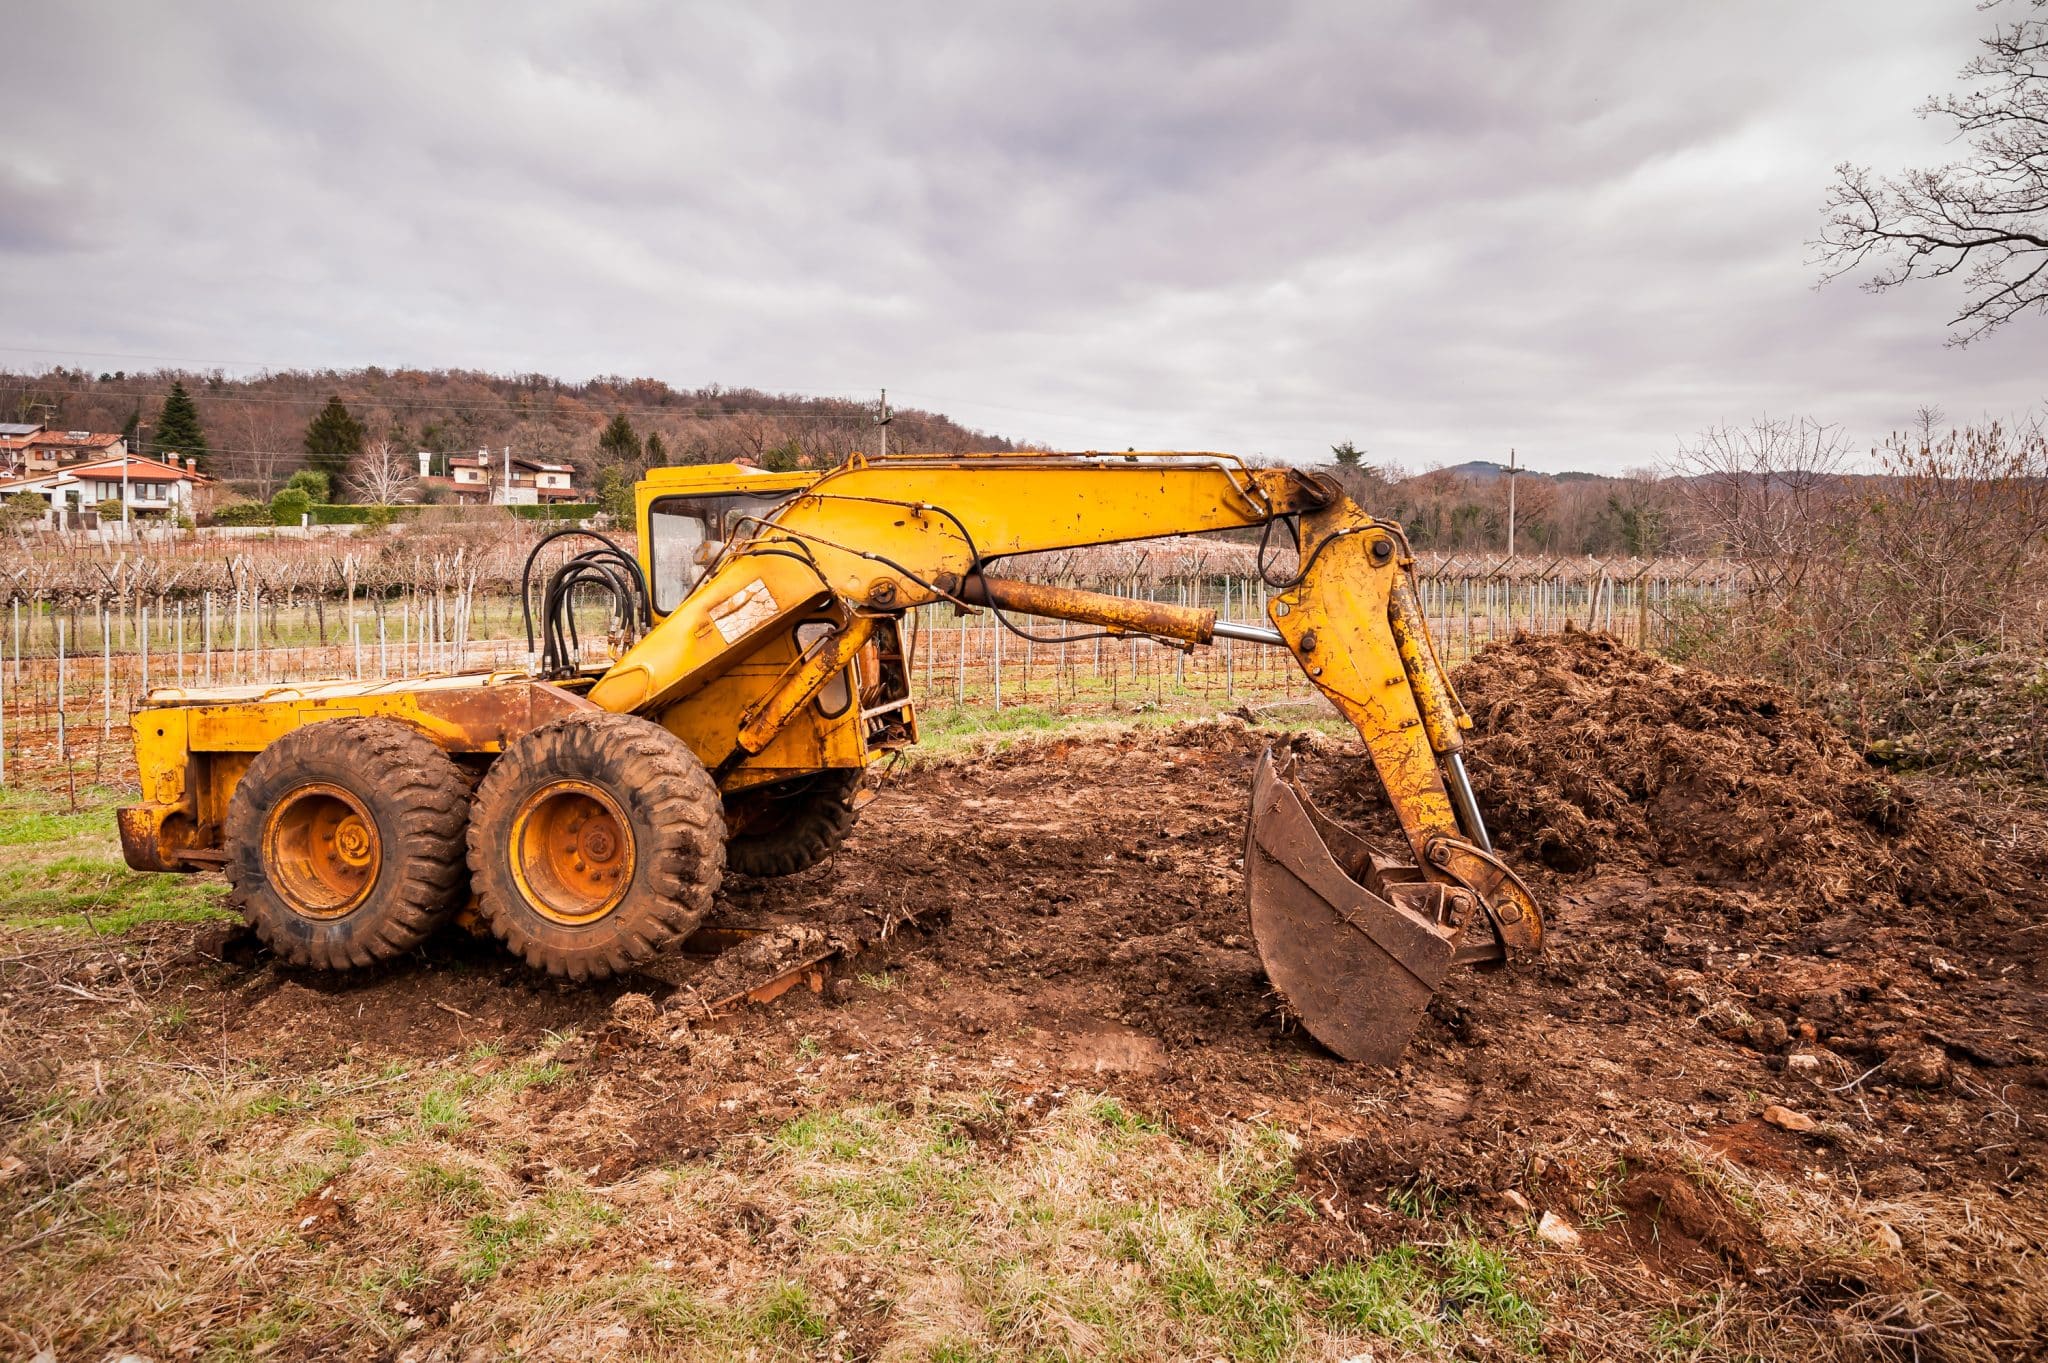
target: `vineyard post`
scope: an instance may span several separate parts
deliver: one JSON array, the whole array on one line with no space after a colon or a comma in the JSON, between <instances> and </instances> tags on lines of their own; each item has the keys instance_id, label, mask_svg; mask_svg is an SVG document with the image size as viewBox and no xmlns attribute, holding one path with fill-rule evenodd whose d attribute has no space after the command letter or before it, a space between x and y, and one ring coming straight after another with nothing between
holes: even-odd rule
<instances>
[{"instance_id":1,"label":"vineyard post","mask_svg":"<svg viewBox=\"0 0 2048 1363\"><path fill-rule=\"evenodd\" d=\"M103 722L99 748L103 750L110 738L111 728L112 674L111 630L112 618L110 607L103 605L102 612L103 678ZM100 753L96 752L96 773L100 760Z\"/></svg>"},{"instance_id":2,"label":"vineyard post","mask_svg":"<svg viewBox=\"0 0 2048 1363\"><path fill-rule=\"evenodd\" d=\"M1226 701L1234 697L1233 639L1225 638L1223 646L1226 689ZM1223 584L1221 609L1225 620L1230 620L1232 589L1232 579L1225 577Z\"/></svg>"},{"instance_id":3,"label":"vineyard post","mask_svg":"<svg viewBox=\"0 0 2048 1363\"><path fill-rule=\"evenodd\" d=\"M56 709L58 757L66 773L71 809L75 812L77 807L74 778L72 774L68 748L68 737L65 709L66 665L66 621L59 612L54 619L56 634L57 668Z\"/></svg>"}]
</instances>

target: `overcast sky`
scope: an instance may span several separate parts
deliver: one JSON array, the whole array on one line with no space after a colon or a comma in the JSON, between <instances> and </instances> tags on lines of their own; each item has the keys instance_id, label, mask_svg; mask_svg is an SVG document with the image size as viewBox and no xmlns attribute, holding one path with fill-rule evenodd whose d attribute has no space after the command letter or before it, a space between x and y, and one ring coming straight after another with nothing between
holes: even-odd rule
<instances>
[{"instance_id":1,"label":"overcast sky","mask_svg":"<svg viewBox=\"0 0 2048 1363\"><path fill-rule=\"evenodd\" d=\"M1822 0L1802 4L1480 3L867 5L157 4L13 5L1 20L13 64L0 147L0 364L310 368L372 364L655 376L676 384L891 396L1004 434L1070 448L1205 448L1313 459L1344 438L1412 468L1518 451L1535 468L1620 470L1658 459L1705 426L1770 413L1836 420L1867 443L1934 402L1956 419L2019 413L2048 401L2048 324L2031 317L1963 351L1943 346L1957 294L1936 283L1875 297L1844 283L1818 291L1807 259L1831 165L1846 159L1892 169L1953 153L1912 107L1948 88L1992 19L1967 0Z\"/></svg>"}]
</instances>

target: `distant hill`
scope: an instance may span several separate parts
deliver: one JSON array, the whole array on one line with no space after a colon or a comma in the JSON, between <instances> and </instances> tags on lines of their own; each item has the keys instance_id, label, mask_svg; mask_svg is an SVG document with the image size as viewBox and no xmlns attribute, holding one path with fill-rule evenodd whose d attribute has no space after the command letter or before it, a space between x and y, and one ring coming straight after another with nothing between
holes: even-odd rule
<instances>
[{"instance_id":1,"label":"distant hill","mask_svg":"<svg viewBox=\"0 0 2048 1363\"><path fill-rule=\"evenodd\" d=\"M1509 471L1506 465L1490 461L1474 459L1449 467L1442 471L1479 481L1486 481L1505 476ZM1525 468L1516 468L1517 477L1532 472Z\"/></svg>"},{"instance_id":2,"label":"distant hill","mask_svg":"<svg viewBox=\"0 0 2048 1363\"><path fill-rule=\"evenodd\" d=\"M52 428L131 432L155 419L174 380L183 382L197 405L210 451L208 471L266 494L302 464L305 427L330 396L339 396L372 441L389 441L397 452L469 453L485 448L571 463L587 476L604 462L597 439L609 421L622 414L643 442L658 436L665 463L714 462L746 456L765 462L829 463L878 443L872 404L864 399L791 394L716 385L680 389L658 379L607 376L576 382L538 374L510 376L458 370L363 369L266 373L242 378L174 370L91 372L60 367L37 373L0 372L0 421L42 421ZM909 408L893 411L888 446L900 451L1011 451L1020 447L1014 440L964 426L941 413Z\"/></svg>"}]
</instances>

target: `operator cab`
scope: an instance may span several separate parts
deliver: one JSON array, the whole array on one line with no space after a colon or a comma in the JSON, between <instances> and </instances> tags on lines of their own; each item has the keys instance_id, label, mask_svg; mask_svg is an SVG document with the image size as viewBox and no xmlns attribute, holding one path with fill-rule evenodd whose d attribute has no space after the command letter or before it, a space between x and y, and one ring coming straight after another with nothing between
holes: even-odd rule
<instances>
[{"instance_id":1,"label":"operator cab","mask_svg":"<svg viewBox=\"0 0 2048 1363\"><path fill-rule=\"evenodd\" d=\"M651 469L635 492L639 511L642 565L647 574L654 615L661 618L673 612L689 594L726 543L757 528L750 522L767 517L793 494L815 482L816 473L771 473L743 465L723 464Z\"/></svg>"}]
</instances>

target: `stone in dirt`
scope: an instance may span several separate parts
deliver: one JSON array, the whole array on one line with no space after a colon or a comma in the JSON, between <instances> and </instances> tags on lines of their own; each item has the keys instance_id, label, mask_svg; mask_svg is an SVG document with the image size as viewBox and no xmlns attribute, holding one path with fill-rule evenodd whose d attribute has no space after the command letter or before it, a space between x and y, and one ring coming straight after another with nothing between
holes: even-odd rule
<instances>
[{"instance_id":1,"label":"stone in dirt","mask_svg":"<svg viewBox=\"0 0 2048 1363\"><path fill-rule=\"evenodd\" d=\"M1814 1119L1792 1109L1774 1104L1765 1107L1761 1114L1763 1120L1782 1129L1797 1133L1811 1132L1816 1129L1818 1124Z\"/></svg>"},{"instance_id":2,"label":"stone in dirt","mask_svg":"<svg viewBox=\"0 0 2048 1363\"><path fill-rule=\"evenodd\" d=\"M1582 1242L1579 1232L1553 1211L1546 1210L1540 1218L1535 1231L1536 1236L1547 1243L1563 1248L1575 1248Z\"/></svg>"}]
</instances>

